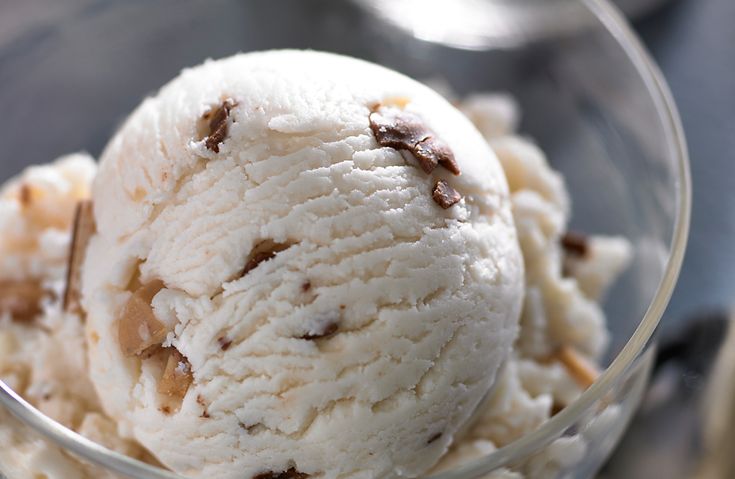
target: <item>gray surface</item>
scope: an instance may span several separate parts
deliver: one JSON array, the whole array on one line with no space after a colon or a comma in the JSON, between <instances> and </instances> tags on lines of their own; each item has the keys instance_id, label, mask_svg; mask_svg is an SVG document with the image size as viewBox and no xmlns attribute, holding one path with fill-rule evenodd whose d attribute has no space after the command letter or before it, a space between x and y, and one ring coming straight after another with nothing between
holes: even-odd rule
<instances>
[{"instance_id":1,"label":"gray surface","mask_svg":"<svg viewBox=\"0 0 735 479\"><path fill-rule=\"evenodd\" d=\"M725 310L735 303L735 192L732 185L735 172L735 0L676 0L656 14L635 25L666 76L680 110L690 149L694 193L692 227L688 252L677 288L661 326L661 334L664 346L683 341L688 349L678 351L671 360L660 365L644 404L604 475L605 479L631 479L659 477L670 479L686 479L692 477L699 461L701 414L707 410L702 401L712 362L722 336L722 328L712 327L724 314L707 312Z\"/></svg>"},{"instance_id":2,"label":"gray surface","mask_svg":"<svg viewBox=\"0 0 735 479\"><path fill-rule=\"evenodd\" d=\"M657 14L638 24L637 28L666 76L680 110L690 149L694 192L692 226L690 244L678 286L669 308L664 325L683 320L687 315L700 310L733 304L735 296L735 191L733 184L735 168L735 0L676 0Z\"/></svg>"}]
</instances>

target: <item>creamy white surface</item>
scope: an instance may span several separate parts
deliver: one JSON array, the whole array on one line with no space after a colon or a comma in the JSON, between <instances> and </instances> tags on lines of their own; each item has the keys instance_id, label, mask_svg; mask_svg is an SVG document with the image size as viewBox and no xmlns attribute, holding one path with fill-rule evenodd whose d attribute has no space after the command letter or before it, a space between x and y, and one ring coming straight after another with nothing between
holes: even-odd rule
<instances>
[{"instance_id":1,"label":"creamy white surface","mask_svg":"<svg viewBox=\"0 0 735 479\"><path fill-rule=\"evenodd\" d=\"M87 370L82 322L75 315L60 314L58 304L49 303L38 323L18 324L7 319L0 321L0 376L46 414L90 438L126 454L146 458L143 450L133 442L120 437L115 422L102 413L91 384L85 378ZM87 196L96 169L90 157L72 154L53 164L30 168L21 176L7 183L0 192L0 223L4 234L0 236L0 279L41 277L56 291L62 291L68 250L70 223L76 201ZM467 437L459 441L441 461L441 469L456 467L466 461L479 458L535 429L547 419L555 402L562 405L571 403L582 392L561 364L544 364L534 359L558 341L548 335L545 297L537 284L528 296L524 308L524 326L512 357L497 379L495 392ZM513 136L519 116L511 98L483 93L460 102L460 109L472 118L491 144L497 148L510 175L514 199L535 198L525 204L544 209L549 217L534 213L534 208L513 208L516 222L529 224L522 232L553 231L534 242L523 240L524 244L539 244L538 254L553 257L553 261L540 261L550 270L560 270L563 257L557 250L559 232L565 230L569 212L569 201L562 181L530 141ZM0 462L12 478L34 478L43 473L52 479L75 477L107 477L104 472L79 463L57 449L29 434L4 413L0 411L0 442L7 447L0 449ZM630 245L624 238L590 237L590 254L582 259L566 257L566 268L577 283L570 291L580 298L599 303L607 288L630 259ZM582 430L582 435L555 444L512 472L506 470L494 472L487 478L555 477L562 467L573 467L588 441L588 432ZM19 197L22 184L31 185L34 199L31 207L23 207ZM604 333L586 336L591 343L582 350L596 350L595 344L604 343ZM599 308L587 308L593 313L587 321L597 323ZM604 413L605 421L616 418L615 410ZM604 436L607 426L599 424L599 435ZM523 251L528 260L533 252Z\"/></svg>"},{"instance_id":2,"label":"creamy white surface","mask_svg":"<svg viewBox=\"0 0 735 479\"><path fill-rule=\"evenodd\" d=\"M103 414L88 374L83 321L78 315L62 312L60 299L63 294L69 248L71 224L77 202L89 196L91 182L97 170L93 159L83 153L63 157L47 165L31 167L5 184L0 191L0 281L35 279L55 294L44 301L41 315L33 320L15 321L0 311L0 378L44 414L64 425L108 447L136 458L148 458L140 446L119 436L115 422ZM99 469L80 463L23 426L0 407L0 470L12 479L33 479L106 478L112 476Z\"/></svg>"},{"instance_id":3,"label":"creamy white surface","mask_svg":"<svg viewBox=\"0 0 735 479\"><path fill-rule=\"evenodd\" d=\"M88 333L100 335L100 343L90 343L91 375L108 413L170 468L195 477L237 478L290 468L327 477L386 477L421 474L434 464L490 388L516 337L523 290L523 264L517 242L505 177L491 149L467 119L434 92L409 79L374 65L328 54L283 51L237 56L188 70L135 110L104 152L93 194L99 234L92 242L84 273L84 302L89 312ZM158 316L177 325L168 342L190 360L195 378L179 413L163 415L156 389L162 368L153 361L124 358L116 337L117 315L130 294L126 287L139 263L143 282L161 278L167 286L153 301ZM446 178L466 199L446 211L431 200L432 179L394 150L378 146L368 126L369 105L399 97L409 98L407 109L420 115L452 149L463 174L456 178L439 168L433 178ZM203 147L200 117L226 99L235 100L229 134L217 155ZM241 278L240 273L253 246L266 238L295 245ZM298 338L335 313L341 315L340 330L334 337L316 342ZM234 342L225 352L217 342L221 336ZM307 280L313 286L307 294L300 289Z\"/></svg>"}]
</instances>

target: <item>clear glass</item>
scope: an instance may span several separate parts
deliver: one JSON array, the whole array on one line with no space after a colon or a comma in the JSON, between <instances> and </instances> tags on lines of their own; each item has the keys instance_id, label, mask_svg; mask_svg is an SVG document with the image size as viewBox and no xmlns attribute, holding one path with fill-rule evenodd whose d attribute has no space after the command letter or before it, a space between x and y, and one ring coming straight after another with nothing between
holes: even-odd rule
<instances>
[{"instance_id":1,"label":"clear glass","mask_svg":"<svg viewBox=\"0 0 735 479\"><path fill-rule=\"evenodd\" d=\"M5 148L0 174L5 179L28 164L44 162L69 151L86 150L97 155L121 119L145 96L190 64L243 51L290 47L328 50L368 59L422 79L442 79L460 94L476 91L508 91L519 100L523 113L521 131L537 140L555 167L564 173L574 201L573 228L583 231L625 235L635 244L635 259L610 296L606 308L613 337L604 374L578 401L548 421L541 429L481 459L435 477L472 479L503 469L523 471L530 477L569 478L591 478L616 445L645 388L655 345L651 338L674 288L685 249L689 220L690 185L686 148L676 109L661 75L621 16L603 0L463 0L455 2L396 0L391 1L287 0L276 2L228 0L88 1L54 24L38 25L0 45L0 140ZM111 477L172 478L177 476L110 452L47 419L0 382L0 420L15 423L13 433L31 443L47 443L54 454L75 455L110 472ZM11 479L15 477L11 462L0 463L0 469ZM575 454L557 454L564 447Z\"/></svg>"}]
</instances>

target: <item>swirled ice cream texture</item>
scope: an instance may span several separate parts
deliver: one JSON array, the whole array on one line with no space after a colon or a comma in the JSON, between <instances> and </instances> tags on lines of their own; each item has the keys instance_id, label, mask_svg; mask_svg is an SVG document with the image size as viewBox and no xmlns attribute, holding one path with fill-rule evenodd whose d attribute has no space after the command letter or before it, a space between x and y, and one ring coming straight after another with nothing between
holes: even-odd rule
<instances>
[{"instance_id":1,"label":"swirled ice cream texture","mask_svg":"<svg viewBox=\"0 0 735 479\"><path fill-rule=\"evenodd\" d=\"M406 77L365 62L327 54L285 51L240 55L187 70L133 112L103 153L93 193L98 234L90 244L83 279L92 378L107 413L169 468L194 477L387 477L419 475L435 464L491 387L516 338L525 277L505 177L492 150L468 120L437 94ZM430 131L450 148L462 175L440 167L429 174L395 148L379 146L370 128L369 114L378 105L400 108L425 120ZM157 280L151 310L136 309L135 317L150 320L132 333L146 343L125 351L120 343L122 315L134 294ZM442 180L463 198L439 207L431 193ZM185 378L186 386L176 388L175 378Z\"/></svg>"}]
</instances>

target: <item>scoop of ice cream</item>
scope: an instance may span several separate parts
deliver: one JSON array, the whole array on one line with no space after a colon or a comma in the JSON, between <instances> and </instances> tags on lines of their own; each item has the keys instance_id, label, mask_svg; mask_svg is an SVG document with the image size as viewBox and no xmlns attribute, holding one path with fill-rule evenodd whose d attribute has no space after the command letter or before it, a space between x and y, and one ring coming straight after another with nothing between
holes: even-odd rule
<instances>
[{"instance_id":1,"label":"scoop of ice cream","mask_svg":"<svg viewBox=\"0 0 735 479\"><path fill-rule=\"evenodd\" d=\"M89 186L96 172L96 165L90 156L83 154L71 154L63 157L48 165L30 167L23 174L4 185L0 195L0 277L9 278L34 277L62 277L66 268L69 243L69 228L78 201L89 196Z\"/></svg>"},{"instance_id":2,"label":"scoop of ice cream","mask_svg":"<svg viewBox=\"0 0 735 479\"><path fill-rule=\"evenodd\" d=\"M523 291L523 261L518 246L505 176L493 152L469 121L436 93L405 76L361 61L323 53L280 51L235 56L187 70L135 110L104 151L93 195L98 234L91 242L83 278L92 377L107 412L172 470L195 477L239 478L372 477L417 476L435 464L491 387L516 338Z\"/></svg>"},{"instance_id":3,"label":"scoop of ice cream","mask_svg":"<svg viewBox=\"0 0 735 479\"><path fill-rule=\"evenodd\" d=\"M84 332L83 317L62 308L71 239L72 221L79 201L88 198L96 167L92 158L84 154L72 154L46 165L30 167L0 188L0 323L0 379L47 416L110 448L138 459L149 459L141 447L118 436L116 423L103 415L93 386L89 379ZM112 474L74 460L12 418L8 412L0 407L0 461L2 473L9 477L21 479L42 477L50 479L98 479L111 478Z\"/></svg>"}]
</instances>

